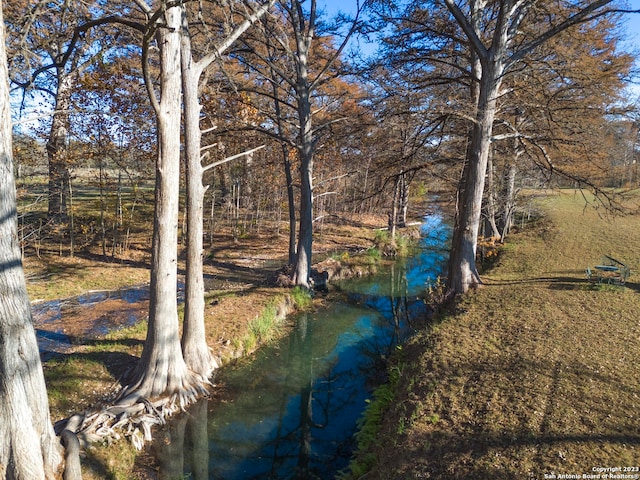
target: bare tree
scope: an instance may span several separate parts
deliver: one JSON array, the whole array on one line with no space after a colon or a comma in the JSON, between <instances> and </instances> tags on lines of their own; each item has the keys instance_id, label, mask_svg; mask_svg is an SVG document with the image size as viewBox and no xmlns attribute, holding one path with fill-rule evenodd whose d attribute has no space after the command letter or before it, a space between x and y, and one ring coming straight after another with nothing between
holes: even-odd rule
<instances>
[{"instance_id":1,"label":"bare tree","mask_svg":"<svg viewBox=\"0 0 640 480\"><path fill-rule=\"evenodd\" d=\"M289 147L297 151L299 163L299 180L298 239L292 276L293 284L310 288L313 235L314 159L322 134L336 118L318 122L318 118L324 107L318 99L321 87L339 75L337 67L344 49L361 24L361 16L366 4L357 1L354 18L345 19L329 32L325 30L316 1L283 0L279 2L274 22L265 21L256 41L244 43L248 50L237 57L268 86L261 90L255 89L251 91L269 99L275 106L276 113L271 119L273 130L263 129L264 133L277 139L282 143L290 206L293 199L288 160ZM295 132L295 138L287 135L288 131ZM292 115L284 114L284 110L296 112ZM332 44L335 38L341 39L336 45ZM290 222L296 220L290 212ZM290 242L296 237L290 234ZM289 251L291 258L293 246Z\"/></svg>"},{"instance_id":2,"label":"bare tree","mask_svg":"<svg viewBox=\"0 0 640 480\"><path fill-rule=\"evenodd\" d=\"M243 22L214 49L197 61L194 59L186 7L182 6L181 51L182 84L184 99L184 119L187 193L187 247L184 324L182 340L183 354L189 368L205 378L209 377L216 365L210 354L206 340L204 318L203 247L203 216L205 188L203 184L203 172L212 165L202 167L202 147L201 143L199 86L203 72L215 60L245 31L258 19L268 11L274 0L270 0L255 11L248 13Z\"/></svg>"},{"instance_id":3,"label":"bare tree","mask_svg":"<svg viewBox=\"0 0 640 480\"><path fill-rule=\"evenodd\" d=\"M53 479L60 462L60 448L51 424L46 390L36 337L32 322L30 304L26 289L26 283L22 267L17 230L16 197L12 156L12 129L10 111L8 73L6 59L4 20L0 1L0 233L0 478L17 479Z\"/></svg>"},{"instance_id":4,"label":"bare tree","mask_svg":"<svg viewBox=\"0 0 640 480\"><path fill-rule=\"evenodd\" d=\"M177 394L180 404L191 403L199 394L205 392L209 376L215 367L206 340L204 325L204 290L202 270L203 205L205 189L202 183L201 145L200 110L198 87L202 73L216 59L258 18L268 10L269 2L248 17L216 48L196 62L193 57L190 33L184 5L164 1L156 11L141 0L136 2L147 18L145 42L143 50L145 81L157 119L158 153L156 172L155 203L149 322L146 342L141 359L120 395L121 403L142 398L148 399ZM180 339L177 306L177 239L179 208L181 111L184 104L185 149L187 160L187 214L188 228L186 309L182 343ZM159 52L159 99L149 70L149 43L155 36L155 47Z\"/></svg>"},{"instance_id":5,"label":"bare tree","mask_svg":"<svg viewBox=\"0 0 640 480\"><path fill-rule=\"evenodd\" d=\"M90 7L87 3L71 1L58 3L54 2L37 2L35 6L30 2L17 1L10 7L12 32L11 39L12 69L13 83L23 89L23 95L27 96L35 90L36 95L50 98L52 105L51 120L44 123L50 127L45 135L49 168L49 193L48 216L56 222L63 223L67 221L69 199L71 192L71 172L72 162L69 155L69 136L72 99L83 71L91 65L98 51L109 49L109 41L95 42L92 31L86 29L81 42L74 42L73 49L68 46L74 34L74 29L88 20Z\"/></svg>"},{"instance_id":6,"label":"bare tree","mask_svg":"<svg viewBox=\"0 0 640 480\"><path fill-rule=\"evenodd\" d=\"M472 80L477 86L475 117L469 139L469 147L459 194L459 201L454 230L449 268L448 287L452 293L462 293L482 283L475 264L478 233L481 217L481 209L494 122L505 76L516 68L526 56L551 39L571 27L616 12L614 8L608 7L612 0L601 0L573 7L546 18L551 19L548 24L539 23L539 34L523 41L519 37L522 25L535 20L537 2L529 0L503 0L490 4L482 0L471 1L469 9L465 11L453 0L442 0L467 39L475 60L472 64Z\"/></svg>"},{"instance_id":7,"label":"bare tree","mask_svg":"<svg viewBox=\"0 0 640 480\"><path fill-rule=\"evenodd\" d=\"M157 116L158 150L156 170L155 203L148 331L141 359L127 381L127 385L120 394L121 402L136 401L141 398L150 399L175 395L181 405L193 402L199 394L206 392L207 379L189 370L183 358L180 342L177 306L177 241L178 233L180 169L181 81L180 50L181 44L182 8L164 0L156 11L140 0L138 4L148 18L147 30L153 33L159 53L160 73L160 90L158 98L147 68L149 48L148 43L143 46L143 54L146 82L152 104ZM149 42L153 36L149 33L144 37Z\"/></svg>"},{"instance_id":8,"label":"bare tree","mask_svg":"<svg viewBox=\"0 0 640 480\"><path fill-rule=\"evenodd\" d=\"M424 29L416 36L425 44L424 39L437 37L441 40L435 47L459 45L462 49L447 56L427 56L425 62L434 61L432 65L440 65L457 73L456 81L468 86L471 107L468 116L470 124L464 165L457 195L457 208L449 267L448 284L450 294L461 293L482 283L476 268L476 250L485 182L494 126L500 98L505 94L505 79L516 71L529 55L551 39L570 28L582 23L593 21L618 11L608 5L612 2L604 0L582 4L547 5L528 0L502 0L494 2L475 0L464 4L450 0L413 4L403 24L407 31L413 31L419 22ZM436 21L438 27L427 25L427 21ZM553 8L553 15L547 13ZM467 52L462 57L459 52Z\"/></svg>"}]
</instances>

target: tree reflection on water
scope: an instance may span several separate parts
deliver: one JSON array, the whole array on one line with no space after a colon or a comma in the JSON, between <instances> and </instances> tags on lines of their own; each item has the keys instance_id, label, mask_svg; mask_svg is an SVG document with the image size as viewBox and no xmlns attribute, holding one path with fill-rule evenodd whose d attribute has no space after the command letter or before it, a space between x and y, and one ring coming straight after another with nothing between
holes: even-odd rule
<instances>
[{"instance_id":1,"label":"tree reflection on water","mask_svg":"<svg viewBox=\"0 0 640 480\"><path fill-rule=\"evenodd\" d=\"M353 439L357 422L374 387L384 380L385 360L394 348L412 331L412 320L427 315L426 305L415 294L439 274L446 259L440 247L426 246L417 256L396 264L389 272L372 280L351 281L344 285L347 300L333 304L321 311L299 315L293 319L295 326L290 335L277 344L263 348L249 361L240 361L238 365L225 367L216 380L227 392L226 399L200 403L175 420L156 442L155 447L161 478L225 479L329 479L347 467L354 448ZM441 223L433 223L432 234L441 241L444 235L438 229L450 229Z\"/></svg>"}]
</instances>

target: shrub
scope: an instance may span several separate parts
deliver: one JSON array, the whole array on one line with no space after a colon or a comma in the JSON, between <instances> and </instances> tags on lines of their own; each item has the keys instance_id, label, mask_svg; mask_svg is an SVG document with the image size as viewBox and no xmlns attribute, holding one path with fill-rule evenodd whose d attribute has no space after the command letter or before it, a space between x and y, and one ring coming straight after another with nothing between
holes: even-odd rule
<instances>
[{"instance_id":1,"label":"shrub","mask_svg":"<svg viewBox=\"0 0 640 480\"><path fill-rule=\"evenodd\" d=\"M291 292L291 296L294 303L296 309L303 310L307 308L311 305L312 301L312 297L310 291L306 289L299 286L296 286Z\"/></svg>"}]
</instances>

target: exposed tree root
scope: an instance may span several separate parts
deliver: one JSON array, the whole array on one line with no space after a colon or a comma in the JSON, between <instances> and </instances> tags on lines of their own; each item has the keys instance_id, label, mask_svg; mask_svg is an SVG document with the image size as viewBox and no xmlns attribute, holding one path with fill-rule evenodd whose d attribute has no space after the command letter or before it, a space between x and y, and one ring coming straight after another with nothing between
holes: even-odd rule
<instances>
[{"instance_id":1,"label":"exposed tree root","mask_svg":"<svg viewBox=\"0 0 640 480\"><path fill-rule=\"evenodd\" d=\"M166 419L178 412L184 411L186 407L204 396L208 395L207 387L212 384L198 376L192 376L199 378L199 382L187 386L171 395L158 398L153 401L148 400L143 391L129 387L125 387L116 398L116 402L105 406L98 410L77 414L69 418L56 423L55 428L56 432L69 438L71 433L79 441L78 445L84 448L95 442L116 440L123 437L128 438L137 450L141 450L146 442L152 441L152 430L154 426L166 424Z\"/></svg>"},{"instance_id":2,"label":"exposed tree root","mask_svg":"<svg viewBox=\"0 0 640 480\"><path fill-rule=\"evenodd\" d=\"M210 348L205 345L205 348L187 348L183 350L183 356L186 363L191 371L196 373L205 378L210 378L213 374L215 370L219 368L219 364L213 355Z\"/></svg>"},{"instance_id":3,"label":"exposed tree root","mask_svg":"<svg viewBox=\"0 0 640 480\"><path fill-rule=\"evenodd\" d=\"M65 465L63 475L63 480L81 480L82 478L80 459L80 444L77 435L72 431L68 429L64 429L60 435L62 444L65 448Z\"/></svg>"},{"instance_id":4,"label":"exposed tree root","mask_svg":"<svg viewBox=\"0 0 640 480\"><path fill-rule=\"evenodd\" d=\"M127 380L125 385L116 397L116 405L129 405L141 402L149 403L147 399L170 398L170 403L175 403L179 409L183 409L187 406L195 402L202 396L208 395L208 388L211 384L207 379L185 368L185 372L180 372L176 375L166 374L161 375L153 371L135 369ZM168 395L166 392L173 392Z\"/></svg>"}]
</instances>

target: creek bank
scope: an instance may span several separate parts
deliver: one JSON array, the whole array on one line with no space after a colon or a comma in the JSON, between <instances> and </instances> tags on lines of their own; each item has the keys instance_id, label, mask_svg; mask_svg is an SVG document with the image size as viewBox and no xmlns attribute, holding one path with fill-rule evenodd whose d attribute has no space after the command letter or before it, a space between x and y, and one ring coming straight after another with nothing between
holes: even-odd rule
<instances>
[{"instance_id":1,"label":"creek bank","mask_svg":"<svg viewBox=\"0 0 640 480\"><path fill-rule=\"evenodd\" d=\"M71 338L72 350L66 353L53 355L44 362L53 420L67 418L75 412L86 411L99 407L111 393L117 378L140 355L145 336L144 322L88 340L82 332L83 325L78 325L76 333L67 331L63 334ZM252 352L255 348L242 348L240 339L248 331L251 320L273 301L274 295L279 296L276 311L278 317L284 317L291 312L291 299L286 296L287 291L263 284L251 283L264 278L267 267L258 261L251 264L251 273L245 265L234 267L237 255L245 257L234 243L233 248L225 251L224 256L216 255L215 272L205 273L207 282L213 280L214 291L207 303L207 340L213 351L228 360ZM362 224L357 231L352 226L325 232L317 243L324 252L343 251L347 254L333 254L347 259L347 262L328 260L327 277L332 279L366 275L377 268L371 258L362 261L363 265L347 265L359 256L355 253L366 252L374 242L374 227ZM121 478L132 478L131 467L135 454L131 453L130 443L123 440L108 445L93 444L82 464L86 479L103 479L105 475ZM61 274L71 271L82 276L94 288L100 284L98 278L100 266L76 257L68 267L59 268ZM122 281L136 277L141 277L124 264ZM260 255L250 256L273 264L269 259L281 256L260 251ZM119 269L109 265L109 277L114 285ZM49 299L38 280L38 293L32 296ZM319 293L314 300L317 305L329 300L327 296ZM55 257L52 261L67 265L67 259ZM47 277L47 285L59 285L53 277ZM114 448L118 451L118 465L112 460ZM139 314L145 318L146 308L142 307ZM244 278L245 273L250 273L250 277ZM378 265L387 261L383 258Z\"/></svg>"},{"instance_id":2,"label":"creek bank","mask_svg":"<svg viewBox=\"0 0 640 480\"><path fill-rule=\"evenodd\" d=\"M207 415L198 408L198 425L208 425L208 436L198 435L197 443L189 424L195 415L190 412L171 420L168 426L157 431L160 440L153 443L161 478L208 474L215 478L235 479L255 478L326 478L347 465L352 451L356 422L372 389L381 379L377 372L384 372L384 360L402 339L416 328L415 318L427 317L428 309L416 293L424 291L424 284L441 272L423 266L442 266L440 251L425 249L417 252L416 257L391 262L382 274L375 278L363 277L362 273L370 268L368 260L365 267L347 268L334 257L318 269L328 279L361 277L330 287L328 295L320 294L315 297L325 305L287 320L286 337L262 348L249 358L221 368L216 375L217 385ZM201 465L192 452L198 451L199 460L209 445L210 457ZM195 443L193 451L182 446Z\"/></svg>"},{"instance_id":3,"label":"creek bank","mask_svg":"<svg viewBox=\"0 0 640 480\"><path fill-rule=\"evenodd\" d=\"M613 220L601 216L601 212L586 208L579 194L564 192L541 196L533 202L545 215L528 223L510 238L491 268L483 272L484 286L460 298L430 331L420 332L392 357L389 372L394 376L394 387L379 394L387 399L387 407L378 411L378 430L369 429L370 446L357 456L361 464L369 467L348 478L383 480L418 478L474 480L479 479L546 478L590 473L594 465L637 465L640 458L638 427L638 393L640 389L640 326L637 315L640 305L640 285L633 275L625 286L590 285L584 275L584 267L599 260L604 252L617 258L636 259L640 245L638 213Z\"/></svg>"},{"instance_id":4,"label":"creek bank","mask_svg":"<svg viewBox=\"0 0 640 480\"><path fill-rule=\"evenodd\" d=\"M306 309L320 308L328 302L333 301L332 292L332 284L351 279L362 279L376 274L380 269L390 265L395 261L391 258L371 258L366 255L366 250L360 249L356 254L342 254L347 260L341 260L331 256L313 265L311 275L313 287L310 291L311 299L311 306L301 307L295 303L297 295L291 293L294 288L290 280L291 266L285 266L277 270L274 274L269 276L268 283L277 286L269 298L255 309L254 319L258 319L262 315L272 310L274 311L273 324L275 338L287 333L287 329L278 332L288 316ZM246 346L247 333L243 332L234 338L226 338L212 347L212 353L218 365L222 366L229 362L253 353L263 342L251 343L251 348ZM250 332L252 319L248 319ZM410 238L415 238L415 233L411 232Z\"/></svg>"},{"instance_id":5,"label":"creek bank","mask_svg":"<svg viewBox=\"0 0 640 480\"><path fill-rule=\"evenodd\" d=\"M150 404L142 405L131 409L119 406L111 406L108 400L98 399L95 404L80 412L56 423L56 431L69 434L68 425L75 424L74 430L84 448L107 441L111 443L121 438L128 438L138 450L152 438L151 431L153 427L164 423L164 418L175 413L175 409ZM65 311L60 306L65 305L72 307L67 311L82 317L82 308L104 311L114 307L113 301L128 304L127 299L132 300L135 306L133 310L142 314L133 323L129 317L129 326L144 321L148 298L146 286L136 286L133 290L136 294L131 294L125 289L116 294L107 292L94 292L71 299L53 302L49 306L39 305L42 323L48 328L61 328L66 319ZM101 320L95 324L91 321L86 325L81 337L71 339L63 334L64 330L57 334L59 338L68 338L67 342L58 342L55 351L49 347L44 355L45 363L56 358L72 358L74 353L83 341L99 342L99 339L114 332L104 332L104 318L108 313L89 316ZM256 318L262 313L258 310L273 309L274 328L278 331L278 326L283 324L286 318L297 310L296 301L290 290L277 289L277 294L271 290L267 302L256 308ZM212 352L218 364L223 365L231 360L250 354L260 346L258 342L250 348L245 347L242 342L227 340L220 343L217 348L212 348ZM362 276L365 269L358 267L346 267L340 261L328 260L321 266L314 266L326 273L325 266L329 265L334 269L324 275L327 279L344 278L349 274ZM324 302L324 298L319 294L316 304ZM49 338L56 334L48 331ZM158 419L159 410L164 411ZM366 271L371 271L372 267L367 267ZM120 332L126 335L126 329ZM339 276L334 272L341 272Z\"/></svg>"}]
</instances>

